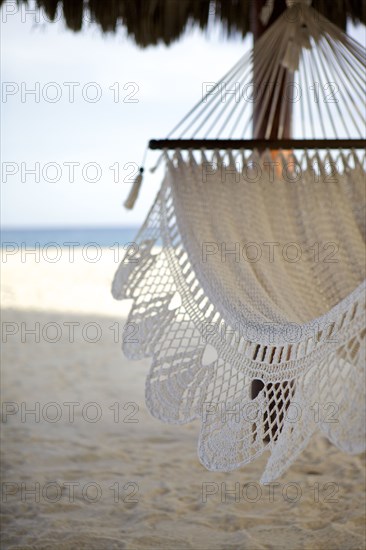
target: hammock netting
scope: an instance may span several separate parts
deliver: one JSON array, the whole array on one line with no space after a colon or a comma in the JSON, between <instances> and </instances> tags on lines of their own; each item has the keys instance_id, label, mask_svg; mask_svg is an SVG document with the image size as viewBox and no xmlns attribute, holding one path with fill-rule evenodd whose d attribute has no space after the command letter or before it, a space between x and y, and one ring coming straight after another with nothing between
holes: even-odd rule
<instances>
[{"instance_id":1,"label":"hammock netting","mask_svg":"<svg viewBox=\"0 0 366 550\"><path fill-rule=\"evenodd\" d=\"M115 298L133 300L128 322L137 326L137 339L123 343L124 354L131 359L153 358L146 385L146 402L151 413L161 420L179 424L201 419L198 456L207 469L229 471L252 461L266 451L271 452L261 482L270 482L282 474L301 452L317 429L344 452L357 453L365 449L365 151L340 145L337 149L270 150L265 149L165 150L162 154L166 164L165 177L153 206L136 238L137 246L127 252L116 273L112 290ZM253 134L266 122L265 137L273 137L274 119L278 138L284 137L286 118L291 115L296 138L363 138L366 124L364 103L365 50L304 3L300 17L290 19L296 6L290 7L254 46L253 50L228 73L245 84L254 80L281 83L256 106L248 101L223 102L213 93L194 108L174 131L181 139L187 132L176 133L187 125L189 138L219 136L232 124L227 135L232 138L241 125L240 137L246 138L250 127ZM316 82L337 82L338 104L309 98L309 86ZM291 113L279 90L284 82L297 82L303 92L302 100L291 105Z\"/></svg>"}]
</instances>

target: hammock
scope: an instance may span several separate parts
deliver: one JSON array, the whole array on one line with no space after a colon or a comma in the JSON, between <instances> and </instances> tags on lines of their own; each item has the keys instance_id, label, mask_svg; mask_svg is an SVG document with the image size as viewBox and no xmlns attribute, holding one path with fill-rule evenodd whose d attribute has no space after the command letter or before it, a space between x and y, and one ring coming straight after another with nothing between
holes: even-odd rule
<instances>
[{"instance_id":1,"label":"hammock","mask_svg":"<svg viewBox=\"0 0 366 550\"><path fill-rule=\"evenodd\" d=\"M182 121L165 140L150 142L150 148L161 148L166 167L164 180L151 210L136 239L136 248L127 252L115 275L112 290L115 299L133 299L129 320L138 328L137 341L125 341L123 351L129 359L153 358L146 385L146 404L155 418L179 424L201 419L198 453L202 464L210 470L228 471L249 463L266 451L271 452L261 482L269 482L281 476L305 447L317 429L342 450L356 454L365 449L365 368L365 175L364 127L365 50L305 3L301 7L301 16L294 16L299 6L293 3L257 42L252 51L239 62ZM234 82L244 86L254 83L277 83L267 94L261 84L256 92L257 103L236 100L233 93L224 102L220 93L223 83L235 90ZM333 87L310 96L310 85L337 82L337 102L322 101ZM302 91L301 100L291 103L281 93L288 83ZM141 175L133 188L130 207L136 197L142 180ZM290 118L296 122L289 137ZM251 140L251 134L264 136Z\"/></svg>"}]
</instances>

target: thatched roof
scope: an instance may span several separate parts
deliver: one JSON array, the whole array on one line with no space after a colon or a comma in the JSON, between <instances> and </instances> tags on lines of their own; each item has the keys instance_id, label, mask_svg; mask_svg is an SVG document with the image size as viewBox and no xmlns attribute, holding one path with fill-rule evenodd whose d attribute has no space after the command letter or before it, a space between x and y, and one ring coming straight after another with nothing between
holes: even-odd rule
<instances>
[{"instance_id":1,"label":"thatched roof","mask_svg":"<svg viewBox=\"0 0 366 550\"><path fill-rule=\"evenodd\" d=\"M214 20L223 26L228 36L238 33L244 36L251 31L251 18L253 14L253 1L256 13L265 0L36 0L37 5L44 10L50 20L54 20L58 9L62 10L62 16L66 23L67 27L75 31L79 31L91 20L96 22L104 32L116 32L121 25L140 47L145 47L162 43L168 45L180 37L189 26L199 26L202 30L206 29L210 20ZM366 24L366 0L314 0L311 5L344 30L347 18ZM275 4L284 4L284 0L275 0ZM30 0L18 0L18 3L26 3ZM0 0L0 5L4 4L7 0Z\"/></svg>"}]
</instances>

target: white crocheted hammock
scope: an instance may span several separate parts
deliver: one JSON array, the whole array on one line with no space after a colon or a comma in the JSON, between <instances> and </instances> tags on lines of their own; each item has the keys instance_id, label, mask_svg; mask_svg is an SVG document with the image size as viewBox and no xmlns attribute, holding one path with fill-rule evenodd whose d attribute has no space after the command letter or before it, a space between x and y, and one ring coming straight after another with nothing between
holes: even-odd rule
<instances>
[{"instance_id":1,"label":"white crocheted hammock","mask_svg":"<svg viewBox=\"0 0 366 550\"><path fill-rule=\"evenodd\" d=\"M261 482L273 481L293 463L317 428L342 450L355 454L365 449L365 268L365 154L354 149L285 151L253 150L243 149L164 152L166 174L157 198L136 239L137 247L127 253L115 276L112 292L115 298L134 300L128 321L137 326L137 339L124 342L123 351L130 359L152 357L152 367L146 383L146 401L151 414L164 421L178 423L201 419L198 456L207 469L228 471L251 462L267 450L271 452ZM306 55L322 60L332 52L341 59L337 67L344 80L341 90L342 99L352 95L346 106L336 104L332 127L343 124L359 136L355 129L366 127L358 106L359 81L364 77L365 52L335 27L307 6L301 19L290 25L285 13L259 41L245 63L253 64L256 48L263 50L277 44L276 52L283 50L270 74L276 77L285 66L292 78L304 78L310 65ZM284 30L294 38L297 24L303 34L289 65ZM345 76L346 64L359 74L351 86Z\"/></svg>"}]
</instances>

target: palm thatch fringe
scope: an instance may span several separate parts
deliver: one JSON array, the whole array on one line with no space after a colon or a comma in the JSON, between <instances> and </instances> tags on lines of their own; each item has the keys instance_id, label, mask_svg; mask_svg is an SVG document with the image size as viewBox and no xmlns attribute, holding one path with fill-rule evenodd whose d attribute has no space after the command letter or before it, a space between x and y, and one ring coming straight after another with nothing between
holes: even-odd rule
<instances>
[{"instance_id":1,"label":"palm thatch fringe","mask_svg":"<svg viewBox=\"0 0 366 550\"><path fill-rule=\"evenodd\" d=\"M168 45L176 40L190 27L197 26L203 30L207 29L211 21L219 22L229 37L238 33L244 36L252 30L251 24L252 4L255 3L255 12L258 6L263 5L266 0L35 0L38 7L43 10L51 21L55 20L58 10L62 10L62 16L68 28L74 31L80 31L87 22L91 20L97 23L103 32L116 32L121 25L140 47L145 47L162 43ZM361 22L366 24L366 0L313 0L312 6L345 31L347 18L356 23ZM19 4L30 4L29 0L17 0ZM275 4L284 3L284 0L275 0ZM6 0L0 0L0 6L6 3Z\"/></svg>"}]
</instances>

